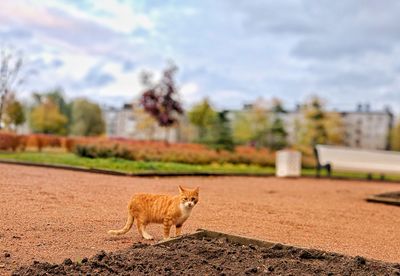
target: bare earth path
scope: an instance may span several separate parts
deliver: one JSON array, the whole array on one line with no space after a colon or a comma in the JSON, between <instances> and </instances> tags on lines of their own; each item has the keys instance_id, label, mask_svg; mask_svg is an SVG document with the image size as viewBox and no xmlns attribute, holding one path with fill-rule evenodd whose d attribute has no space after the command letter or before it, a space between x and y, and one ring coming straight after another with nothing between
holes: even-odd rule
<instances>
[{"instance_id":1,"label":"bare earth path","mask_svg":"<svg viewBox=\"0 0 400 276\"><path fill-rule=\"evenodd\" d=\"M85 256L90 256L103 249L109 251L120 249L140 240L136 230L118 238L107 236L107 230L123 227L126 217L126 205L131 195L137 192L168 193L176 194L178 184L191 187L200 186L200 201L184 228L184 232L191 232L198 228L204 228L301 246L321 249L393 262L400 262L400 208L396 206L389 206L364 202L364 198L371 194L400 190L400 185L374 182L327 180L226 177L140 178L110 176L59 170L9 165L0 165L0 274L7 274L13 269L22 264L30 264L34 259L55 262L59 262L66 258L78 260ZM161 227L156 225L149 228L149 232L157 238L161 238Z\"/></svg>"}]
</instances>

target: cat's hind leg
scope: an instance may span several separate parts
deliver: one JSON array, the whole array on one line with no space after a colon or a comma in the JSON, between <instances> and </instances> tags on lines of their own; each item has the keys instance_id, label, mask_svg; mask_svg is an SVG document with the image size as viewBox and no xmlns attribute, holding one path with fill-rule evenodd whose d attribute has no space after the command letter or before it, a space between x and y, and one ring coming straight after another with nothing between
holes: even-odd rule
<instances>
[{"instance_id":1,"label":"cat's hind leg","mask_svg":"<svg viewBox=\"0 0 400 276\"><path fill-rule=\"evenodd\" d=\"M154 239L152 235L151 235L147 232L146 231L146 226L143 226L143 238L147 240L152 240Z\"/></svg>"},{"instance_id":2,"label":"cat's hind leg","mask_svg":"<svg viewBox=\"0 0 400 276\"><path fill-rule=\"evenodd\" d=\"M146 226L141 220L137 220L137 228L139 233L144 239L148 240L152 240L153 238L150 234L146 232Z\"/></svg>"}]
</instances>

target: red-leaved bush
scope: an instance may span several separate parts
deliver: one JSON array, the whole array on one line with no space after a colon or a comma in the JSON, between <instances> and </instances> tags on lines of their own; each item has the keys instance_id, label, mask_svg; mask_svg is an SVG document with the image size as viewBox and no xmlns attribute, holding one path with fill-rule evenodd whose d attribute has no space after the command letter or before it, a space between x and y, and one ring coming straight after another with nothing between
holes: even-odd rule
<instances>
[{"instance_id":1,"label":"red-leaved bush","mask_svg":"<svg viewBox=\"0 0 400 276\"><path fill-rule=\"evenodd\" d=\"M52 135L42 134L18 135L14 133L6 132L0 132L0 150L19 150L24 151L27 149L41 151L45 148L62 148L69 152L72 152L75 144L78 141L82 142L87 138L72 138Z\"/></svg>"},{"instance_id":2,"label":"red-leaved bush","mask_svg":"<svg viewBox=\"0 0 400 276\"><path fill-rule=\"evenodd\" d=\"M217 151L209 148L202 144L184 143L174 143L168 144L162 141L146 141L121 138L91 137L66 137L42 134L21 135L5 132L0 132L0 150L24 151L25 149L41 151L46 148L59 148L69 152L73 152L79 156L94 158L119 158L131 160L171 162L193 164L210 164L214 163L249 164L264 166L273 166L275 163L275 153L265 149L257 149L253 147L245 146L237 146L234 152L222 151ZM312 153L308 154L303 152L303 166L313 167L315 162Z\"/></svg>"},{"instance_id":3,"label":"red-leaved bush","mask_svg":"<svg viewBox=\"0 0 400 276\"><path fill-rule=\"evenodd\" d=\"M169 144L162 142L136 141L130 140L104 140L102 141L87 141L83 143L77 143L75 147L75 153L80 156L94 158L108 158L113 157L131 160L150 161L171 162L193 164L229 163L236 164L253 164L263 166L274 165L274 154L265 149L258 150L250 147L237 147L236 152L221 151L217 151L210 149L203 145L197 144L185 144L181 143Z\"/></svg>"},{"instance_id":4,"label":"red-leaved bush","mask_svg":"<svg viewBox=\"0 0 400 276\"><path fill-rule=\"evenodd\" d=\"M0 150L10 150L14 151L18 148L19 144L19 136L13 133L4 132L0 132Z\"/></svg>"}]
</instances>

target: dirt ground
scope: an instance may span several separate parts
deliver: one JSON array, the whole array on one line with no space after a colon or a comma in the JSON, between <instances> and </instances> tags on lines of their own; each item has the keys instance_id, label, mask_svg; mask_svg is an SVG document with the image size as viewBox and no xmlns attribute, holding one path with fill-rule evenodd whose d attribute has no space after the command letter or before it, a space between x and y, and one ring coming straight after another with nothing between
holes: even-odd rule
<instances>
[{"instance_id":1,"label":"dirt ground","mask_svg":"<svg viewBox=\"0 0 400 276\"><path fill-rule=\"evenodd\" d=\"M170 178L139 178L115 176L0 164L0 274L7 274L20 265L30 264L35 260L54 262L61 262L66 258L76 261L95 254L101 250L112 251L125 248L140 240L136 230L120 237L109 237L106 230L121 228L125 224L127 202L133 193L144 192L176 194L178 184L190 187L200 186L200 201L183 228L183 232L191 232L198 228L203 228L300 246L313 248L392 262L400 262L400 207L365 202L364 198L369 195L400 190L400 184L376 182L303 179L285 179L253 177L192 177ZM148 228L149 233L159 239L161 238L161 226L155 225Z\"/></svg>"}]
</instances>

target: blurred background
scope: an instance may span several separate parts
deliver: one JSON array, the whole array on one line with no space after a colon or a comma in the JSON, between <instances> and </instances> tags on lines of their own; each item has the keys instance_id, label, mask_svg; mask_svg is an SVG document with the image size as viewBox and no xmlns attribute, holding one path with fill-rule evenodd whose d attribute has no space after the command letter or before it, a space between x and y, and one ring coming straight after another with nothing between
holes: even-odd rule
<instances>
[{"instance_id":1,"label":"blurred background","mask_svg":"<svg viewBox=\"0 0 400 276\"><path fill-rule=\"evenodd\" d=\"M265 165L273 164L273 152L284 148L298 149L305 154L304 165L313 166L312 147L316 144L333 144L365 149L400 150L400 28L400 3L396 1L293 1L122 1L114 0L56 1L2 0L0 12L0 44L1 54L0 83L0 121L3 150L24 150L32 148L60 147L83 156L124 158L130 160L165 161L195 164L229 163ZM143 141L161 141L148 146L150 152L143 152ZM173 152L171 143L179 145Z\"/></svg>"}]
</instances>

